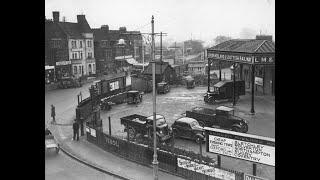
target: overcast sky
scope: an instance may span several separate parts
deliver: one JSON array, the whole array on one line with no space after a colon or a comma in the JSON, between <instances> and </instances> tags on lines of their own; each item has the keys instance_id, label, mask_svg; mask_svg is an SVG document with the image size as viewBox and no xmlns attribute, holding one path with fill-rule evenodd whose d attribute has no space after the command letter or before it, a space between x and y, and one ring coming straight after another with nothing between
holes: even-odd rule
<instances>
[{"instance_id":1,"label":"overcast sky","mask_svg":"<svg viewBox=\"0 0 320 180\"><path fill-rule=\"evenodd\" d=\"M109 25L109 29L117 29L122 26L126 26L128 31L137 30L147 33L151 32L151 16L154 15L155 27L155 32L165 32L169 34L163 40L174 41L181 41L189 39L200 39L206 41L206 44L211 44L213 39L218 35L230 36L233 38L254 38L255 34L270 34L275 40L275 0L45 0L45 15L47 19L52 19L52 11L60 11L60 21L64 15L67 22L76 22L76 15L80 14L84 14L91 28L97 28L104 24Z\"/></svg>"}]
</instances>

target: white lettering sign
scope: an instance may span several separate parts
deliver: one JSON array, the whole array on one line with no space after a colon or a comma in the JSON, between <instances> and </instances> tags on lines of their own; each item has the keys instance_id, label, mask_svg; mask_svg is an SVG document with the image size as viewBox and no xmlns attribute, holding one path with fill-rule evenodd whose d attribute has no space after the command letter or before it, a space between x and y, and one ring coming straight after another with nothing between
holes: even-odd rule
<instances>
[{"instance_id":1,"label":"white lettering sign","mask_svg":"<svg viewBox=\"0 0 320 180\"><path fill-rule=\"evenodd\" d=\"M96 130L91 128L90 130L91 132L91 136L97 137L96 136Z\"/></svg>"},{"instance_id":2,"label":"white lettering sign","mask_svg":"<svg viewBox=\"0 0 320 180\"><path fill-rule=\"evenodd\" d=\"M209 147L209 152L220 154L246 160L256 162L273 166L275 166L275 147L271 146L265 145L249 142L233 139L217 136L213 135L209 135L209 141L208 139Z\"/></svg>"},{"instance_id":3,"label":"white lettering sign","mask_svg":"<svg viewBox=\"0 0 320 180\"><path fill-rule=\"evenodd\" d=\"M257 77L255 77L255 84L260 85L258 86L263 86L263 78Z\"/></svg>"},{"instance_id":4,"label":"white lettering sign","mask_svg":"<svg viewBox=\"0 0 320 180\"><path fill-rule=\"evenodd\" d=\"M226 171L203 164L200 164L190 160L179 158L177 158L178 167L185 169L186 169L197 172L203 174L213 177L225 180L235 180L235 174L231 172Z\"/></svg>"},{"instance_id":5,"label":"white lettering sign","mask_svg":"<svg viewBox=\"0 0 320 180\"><path fill-rule=\"evenodd\" d=\"M71 61L58 61L57 63L56 61L56 66L65 65L71 64Z\"/></svg>"},{"instance_id":6,"label":"white lettering sign","mask_svg":"<svg viewBox=\"0 0 320 180\"><path fill-rule=\"evenodd\" d=\"M244 180L267 180L267 179L255 176L247 174L244 174Z\"/></svg>"}]
</instances>

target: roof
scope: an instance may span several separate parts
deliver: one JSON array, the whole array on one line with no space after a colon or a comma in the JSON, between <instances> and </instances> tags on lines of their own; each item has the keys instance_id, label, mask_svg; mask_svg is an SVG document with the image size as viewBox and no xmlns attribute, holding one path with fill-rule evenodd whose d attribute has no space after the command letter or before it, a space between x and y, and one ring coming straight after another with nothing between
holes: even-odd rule
<instances>
[{"instance_id":1,"label":"roof","mask_svg":"<svg viewBox=\"0 0 320 180\"><path fill-rule=\"evenodd\" d=\"M196 107L191 110L194 112L196 112L204 114L215 114L215 110L213 109L201 107Z\"/></svg>"},{"instance_id":2,"label":"roof","mask_svg":"<svg viewBox=\"0 0 320 180\"><path fill-rule=\"evenodd\" d=\"M127 34L120 34L122 33L118 30L107 30L99 28L93 28L92 30L93 32L95 41L107 40L112 41L117 41L121 38L126 40L129 39L142 39L141 35L136 35L140 33L139 31L126 31ZM131 33L133 34L130 34Z\"/></svg>"},{"instance_id":3,"label":"roof","mask_svg":"<svg viewBox=\"0 0 320 180\"><path fill-rule=\"evenodd\" d=\"M62 30L72 38L83 38L80 26L79 27L78 23L64 22L59 22L57 23L62 29Z\"/></svg>"},{"instance_id":4,"label":"roof","mask_svg":"<svg viewBox=\"0 0 320 180\"><path fill-rule=\"evenodd\" d=\"M191 123L195 121L196 121L198 120L191 118L187 117L183 117L176 120L178 122L182 122L190 124Z\"/></svg>"},{"instance_id":5,"label":"roof","mask_svg":"<svg viewBox=\"0 0 320 180\"><path fill-rule=\"evenodd\" d=\"M160 65L160 62L156 62L156 70L155 74L163 74L166 69L166 68L171 67L167 62L162 62ZM152 74L152 63L149 63L147 67L146 68L143 73L146 74ZM160 71L161 69L161 73Z\"/></svg>"},{"instance_id":6,"label":"roof","mask_svg":"<svg viewBox=\"0 0 320 180\"><path fill-rule=\"evenodd\" d=\"M214 84L214 87L221 87L227 83L228 82L233 82L229 80L226 81L219 81L218 83Z\"/></svg>"},{"instance_id":7,"label":"roof","mask_svg":"<svg viewBox=\"0 0 320 180\"><path fill-rule=\"evenodd\" d=\"M265 40L249 39L235 39L227 41L226 41L219 44L215 46L208 49L208 50L225 51L236 52L255 53L275 53L275 43L272 41Z\"/></svg>"},{"instance_id":8,"label":"roof","mask_svg":"<svg viewBox=\"0 0 320 180\"><path fill-rule=\"evenodd\" d=\"M216 110L227 111L231 111L235 109L233 108L224 106L220 106L216 108Z\"/></svg>"}]
</instances>

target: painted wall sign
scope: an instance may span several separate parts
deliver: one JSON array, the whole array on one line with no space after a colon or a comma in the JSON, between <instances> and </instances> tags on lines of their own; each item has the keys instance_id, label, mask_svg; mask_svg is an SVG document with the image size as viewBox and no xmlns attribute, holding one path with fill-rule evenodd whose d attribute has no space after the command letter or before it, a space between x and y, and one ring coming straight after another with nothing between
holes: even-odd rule
<instances>
[{"instance_id":1,"label":"painted wall sign","mask_svg":"<svg viewBox=\"0 0 320 180\"><path fill-rule=\"evenodd\" d=\"M90 130L91 132L91 136L96 137L96 130L91 128Z\"/></svg>"},{"instance_id":2,"label":"painted wall sign","mask_svg":"<svg viewBox=\"0 0 320 180\"><path fill-rule=\"evenodd\" d=\"M119 147L119 142L117 140L109 138L109 137L105 135L105 139L107 144L109 145L116 146L118 149Z\"/></svg>"},{"instance_id":3,"label":"painted wall sign","mask_svg":"<svg viewBox=\"0 0 320 180\"><path fill-rule=\"evenodd\" d=\"M267 179L255 176L248 174L244 174L244 180L267 180Z\"/></svg>"},{"instance_id":4,"label":"painted wall sign","mask_svg":"<svg viewBox=\"0 0 320 180\"><path fill-rule=\"evenodd\" d=\"M119 82L117 81L113 82L112 82L108 85L110 85L110 91L112 91L118 89L119 89Z\"/></svg>"},{"instance_id":5,"label":"painted wall sign","mask_svg":"<svg viewBox=\"0 0 320 180\"><path fill-rule=\"evenodd\" d=\"M58 61L57 63L56 61L56 66L67 65L71 64L71 61Z\"/></svg>"},{"instance_id":6,"label":"painted wall sign","mask_svg":"<svg viewBox=\"0 0 320 180\"><path fill-rule=\"evenodd\" d=\"M232 61L238 62L242 62L252 64L273 64L275 59L273 55L256 55L254 56L249 54L247 55L241 55L229 53L222 53L212 52L208 52L208 58L212 58L216 59Z\"/></svg>"},{"instance_id":7,"label":"painted wall sign","mask_svg":"<svg viewBox=\"0 0 320 180\"><path fill-rule=\"evenodd\" d=\"M185 169L186 169L197 172L203 174L213 177L225 180L235 180L235 174L231 172L226 171L203 164L200 164L193 161L181 158L178 157L177 160L178 167Z\"/></svg>"},{"instance_id":8,"label":"painted wall sign","mask_svg":"<svg viewBox=\"0 0 320 180\"><path fill-rule=\"evenodd\" d=\"M206 131L207 137L207 151L210 152L241 159L272 166L275 166L275 141L273 138L269 138L241 133L234 132L213 128L204 127Z\"/></svg>"},{"instance_id":9,"label":"painted wall sign","mask_svg":"<svg viewBox=\"0 0 320 180\"><path fill-rule=\"evenodd\" d=\"M258 86L263 86L263 78L257 77L255 77L255 84L260 85Z\"/></svg>"}]
</instances>

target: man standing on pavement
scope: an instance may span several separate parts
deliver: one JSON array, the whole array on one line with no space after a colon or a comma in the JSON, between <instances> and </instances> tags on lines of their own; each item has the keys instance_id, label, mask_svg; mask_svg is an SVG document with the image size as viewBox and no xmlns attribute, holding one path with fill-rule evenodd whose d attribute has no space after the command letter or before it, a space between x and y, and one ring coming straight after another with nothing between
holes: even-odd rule
<instances>
[{"instance_id":1,"label":"man standing on pavement","mask_svg":"<svg viewBox=\"0 0 320 180\"><path fill-rule=\"evenodd\" d=\"M79 125L76 120L75 120L73 124L73 140L75 140L79 141Z\"/></svg>"},{"instance_id":2,"label":"man standing on pavement","mask_svg":"<svg viewBox=\"0 0 320 180\"><path fill-rule=\"evenodd\" d=\"M57 122L55 120L55 106L51 105L51 116L53 119L53 123Z\"/></svg>"}]
</instances>

